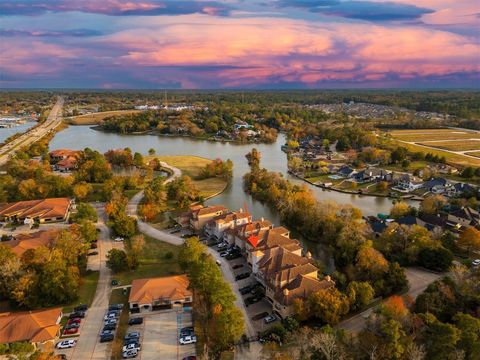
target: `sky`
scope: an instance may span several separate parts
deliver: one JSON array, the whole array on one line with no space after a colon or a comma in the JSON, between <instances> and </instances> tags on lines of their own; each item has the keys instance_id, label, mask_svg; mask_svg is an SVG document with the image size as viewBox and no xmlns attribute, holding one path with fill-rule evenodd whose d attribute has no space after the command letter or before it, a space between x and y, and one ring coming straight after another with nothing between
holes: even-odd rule
<instances>
[{"instance_id":1,"label":"sky","mask_svg":"<svg viewBox=\"0 0 480 360\"><path fill-rule=\"evenodd\" d=\"M337 88L480 88L480 2L473 0L266 0L52 0L0 0L0 88L195 89L298 89Z\"/></svg>"}]
</instances>

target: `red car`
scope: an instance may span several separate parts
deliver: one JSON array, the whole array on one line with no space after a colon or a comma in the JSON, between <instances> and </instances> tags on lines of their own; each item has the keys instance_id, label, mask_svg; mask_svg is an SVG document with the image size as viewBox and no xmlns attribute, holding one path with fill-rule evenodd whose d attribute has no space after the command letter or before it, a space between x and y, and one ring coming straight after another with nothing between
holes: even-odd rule
<instances>
[{"instance_id":1,"label":"red car","mask_svg":"<svg viewBox=\"0 0 480 360\"><path fill-rule=\"evenodd\" d=\"M67 323L67 325L69 325L75 323L81 323L81 319L79 318L72 318L74 319L69 319Z\"/></svg>"},{"instance_id":2,"label":"red car","mask_svg":"<svg viewBox=\"0 0 480 360\"><path fill-rule=\"evenodd\" d=\"M65 335L77 334L79 329L77 328L72 328L70 329L65 329L63 333Z\"/></svg>"}]
</instances>

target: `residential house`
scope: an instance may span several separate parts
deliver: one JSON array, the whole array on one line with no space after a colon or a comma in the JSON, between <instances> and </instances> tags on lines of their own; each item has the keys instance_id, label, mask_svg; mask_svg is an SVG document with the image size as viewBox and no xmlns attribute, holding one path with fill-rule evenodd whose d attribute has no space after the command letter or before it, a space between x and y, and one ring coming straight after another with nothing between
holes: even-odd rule
<instances>
[{"instance_id":1,"label":"residential house","mask_svg":"<svg viewBox=\"0 0 480 360\"><path fill-rule=\"evenodd\" d=\"M23 222L26 224L53 222L66 221L74 202L68 198L47 198L48 199L22 201L13 203L8 203L0 205L0 220L10 222Z\"/></svg>"},{"instance_id":2,"label":"residential house","mask_svg":"<svg viewBox=\"0 0 480 360\"><path fill-rule=\"evenodd\" d=\"M383 169L373 168L367 168L353 175L353 180L358 183L362 183L374 181L385 181L389 180L387 178L390 173L389 171Z\"/></svg>"},{"instance_id":3,"label":"residential house","mask_svg":"<svg viewBox=\"0 0 480 360\"><path fill-rule=\"evenodd\" d=\"M186 275L177 275L175 276L153 278L137 279L132 281L132 284L129 297L129 303L130 311L134 312L149 311L188 305L192 304L192 298L193 294L189 288L189 281Z\"/></svg>"},{"instance_id":4,"label":"residential house","mask_svg":"<svg viewBox=\"0 0 480 360\"><path fill-rule=\"evenodd\" d=\"M458 230L470 226L480 226L480 213L476 210L470 207L462 207L461 209L455 210L451 212L447 215L447 225Z\"/></svg>"},{"instance_id":5,"label":"residential house","mask_svg":"<svg viewBox=\"0 0 480 360\"><path fill-rule=\"evenodd\" d=\"M228 209L221 205L205 206L193 206L187 214L186 212L186 222L193 230L198 232L202 230L207 222L217 217L227 213Z\"/></svg>"},{"instance_id":6,"label":"residential house","mask_svg":"<svg viewBox=\"0 0 480 360\"><path fill-rule=\"evenodd\" d=\"M356 170L346 165L342 166L338 169L337 174L338 175L344 178L349 178L356 174Z\"/></svg>"},{"instance_id":7,"label":"residential house","mask_svg":"<svg viewBox=\"0 0 480 360\"><path fill-rule=\"evenodd\" d=\"M47 343L53 343L58 336L60 331L60 321L62 317L62 308L50 308L52 309L18 312L12 312L0 313L0 344L9 344L19 342L29 342L36 346Z\"/></svg>"},{"instance_id":8,"label":"residential house","mask_svg":"<svg viewBox=\"0 0 480 360\"><path fill-rule=\"evenodd\" d=\"M471 196L474 197L477 191L474 187L467 183L462 183L458 182L451 186L448 190L448 196L453 197Z\"/></svg>"},{"instance_id":9,"label":"residential house","mask_svg":"<svg viewBox=\"0 0 480 360\"><path fill-rule=\"evenodd\" d=\"M446 193L449 187L449 183L447 179L439 177L435 178L433 178L425 182L422 187L427 191L431 192L435 194L442 194Z\"/></svg>"},{"instance_id":10,"label":"residential house","mask_svg":"<svg viewBox=\"0 0 480 360\"><path fill-rule=\"evenodd\" d=\"M409 174L394 174L393 179L394 184L395 182L395 187L392 189L402 192L411 192L421 188L423 185L423 181L420 179L416 177Z\"/></svg>"},{"instance_id":11,"label":"residential house","mask_svg":"<svg viewBox=\"0 0 480 360\"><path fill-rule=\"evenodd\" d=\"M258 235L261 232L273 228L273 224L269 221L262 218L261 220L254 221L250 223L244 224L234 228L225 230L223 240L231 245L235 245L241 249L245 249L247 240L249 237Z\"/></svg>"},{"instance_id":12,"label":"residential house","mask_svg":"<svg viewBox=\"0 0 480 360\"><path fill-rule=\"evenodd\" d=\"M220 240L223 239L223 235L225 230L230 229L246 224L250 223L252 220L252 216L248 212L244 212L241 208L241 210L237 212L232 212L224 214L210 220L205 224L204 231L206 236L209 237Z\"/></svg>"},{"instance_id":13,"label":"residential house","mask_svg":"<svg viewBox=\"0 0 480 360\"><path fill-rule=\"evenodd\" d=\"M396 220L396 222L401 225L406 225L411 226L416 225L421 227L425 227L427 230L432 231L439 229L436 225L428 223L418 217L411 215L407 215Z\"/></svg>"},{"instance_id":14,"label":"residential house","mask_svg":"<svg viewBox=\"0 0 480 360\"><path fill-rule=\"evenodd\" d=\"M57 162L70 157L79 158L82 152L78 150L58 149L50 152L49 153L50 158L53 162Z\"/></svg>"},{"instance_id":15,"label":"residential house","mask_svg":"<svg viewBox=\"0 0 480 360\"><path fill-rule=\"evenodd\" d=\"M3 242L3 244L11 248L12 251L20 258L26 251L31 249L35 249L41 246L49 246L58 234L58 230L46 230L32 233L16 235L14 239L10 241Z\"/></svg>"}]
</instances>

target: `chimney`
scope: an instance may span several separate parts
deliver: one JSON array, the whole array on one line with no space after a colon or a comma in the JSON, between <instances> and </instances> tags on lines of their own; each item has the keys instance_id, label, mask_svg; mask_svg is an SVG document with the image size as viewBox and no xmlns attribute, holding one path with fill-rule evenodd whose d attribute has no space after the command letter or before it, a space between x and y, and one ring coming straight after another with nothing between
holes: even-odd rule
<instances>
[{"instance_id":1,"label":"chimney","mask_svg":"<svg viewBox=\"0 0 480 360\"><path fill-rule=\"evenodd\" d=\"M324 281L330 282L331 281L331 277L328 275L326 275L324 279L326 280Z\"/></svg>"},{"instance_id":2,"label":"chimney","mask_svg":"<svg viewBox=\"0 0 480 360\"><path fill-rule=\"evenodd\" d=\"M286 287L283 291L283 293L286 297L287 296L289 295L289 291Z\"/></svg>"},{"instance_id":3,"label":"chimney","mask_svg":"<svg viewBox=\"0 0 480 360\"><path fill-rule=\"evenodd\" d=\"M312 255L310 251L308 251L305 256L306 256L307 259L311 259L312 257Z\"/></svg>"}]
</instances>

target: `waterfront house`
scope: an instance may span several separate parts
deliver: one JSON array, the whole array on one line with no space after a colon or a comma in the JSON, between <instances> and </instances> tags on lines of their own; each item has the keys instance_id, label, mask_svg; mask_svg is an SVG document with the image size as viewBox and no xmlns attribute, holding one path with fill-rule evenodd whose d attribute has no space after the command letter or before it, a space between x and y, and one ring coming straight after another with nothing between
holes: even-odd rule
<instances>
[{"instance_id":1,"label":"waterfront house","mask_svg":"<svg viewBox=\"0 0 480 360\"><path fill-rule=\"evenodd\" d=\"M464 196L471 197L475 196L475 195L478 190L469 184L465 183L461 183L459 182L449 187L448 192L448 196L453 197L460 197Z\"/></svg>"},{"instance_id":2,"label":"waterfront house","mask_svg":"<svg viewBox=\"0 0 480 360\"><path fill-rule=\"evenodd\" d=\"M240 211L223 214L210 220L205 224L204 231L206 236L212 238L219 240L223 238L224 230L230 229L246 224L250 223L252 220L252 216L248 212L244 212L242 208Z\"/></svg>"},{"instance_id":3,"label":"waterfront house","mask_svg":"<svg viewBox=\"0 0 480 360\"><path fill-rule=\"evenodd\" d=\"M343 166L342 166L338 169L337 174L338 175L344 178L349 178L356 174L356 170L346 165L345 165Z\"/></svg>"},{"instance_id":4,"label":"waterfront house","mask_svg":"<svg viewBox=\"0 0 480 360\"><path fill-rule=\"evenodd\" d=\"M212 219L228 212L227 208L221 205L207 206L197 205L190 208L190 211L182 215L179 222L185 226L190 226L193 230L198 232L202 230L206 223Z\"/></svg>"},{"instance_id":5,"label":"waterfront house","mask_svg":"<svg viewBox=\"0 0 480 360\"><path fill-rule=\"evenodd\" d=\"M423 181L420 179L416 177L409 174L395 174L393 178L393 182L395 183L395 187L392 189L402 192L411 192L421 188L423 185Z\"/></svg>"},{"instance_id":6,"label":"waterfront house","mask_svg":"<svg viewBox=\"0 0 480 360\"><path fill-rule=\"evenodd\" d=\"M461 209L455 210L451 212L447 215L447 225L458 230L469 226L473 226L478 227L480 224L480 213L476 210L470 207L462 207Z\"/></svg>"},{"instance_id":7,"label":"waterfront house","mask_svg":"<svg viewBox=\"0 0 480 360\"><path fill-rule=\"evenodd\" d=\"M425 182L422 187L427 191L431 192L435 194L442 194L446 193L450 185L449 182L445 178L437 177L438 178L433 178Z\"/></svg>"},{"instance_id":8,"label":"waterfront house","mask_svg":"<svg viewBox=\"0 0 480 360\"><path fill-rule=\"evenodd\" d=\"M129 307L131 312L138 312L165 309L170 309L176 307L180 307L191 304L193 295L189 287L189 282L186 275L175 275L175 276L152 278L139 279L133 280L129 297Z\"/></svg>"}]
</instances>

